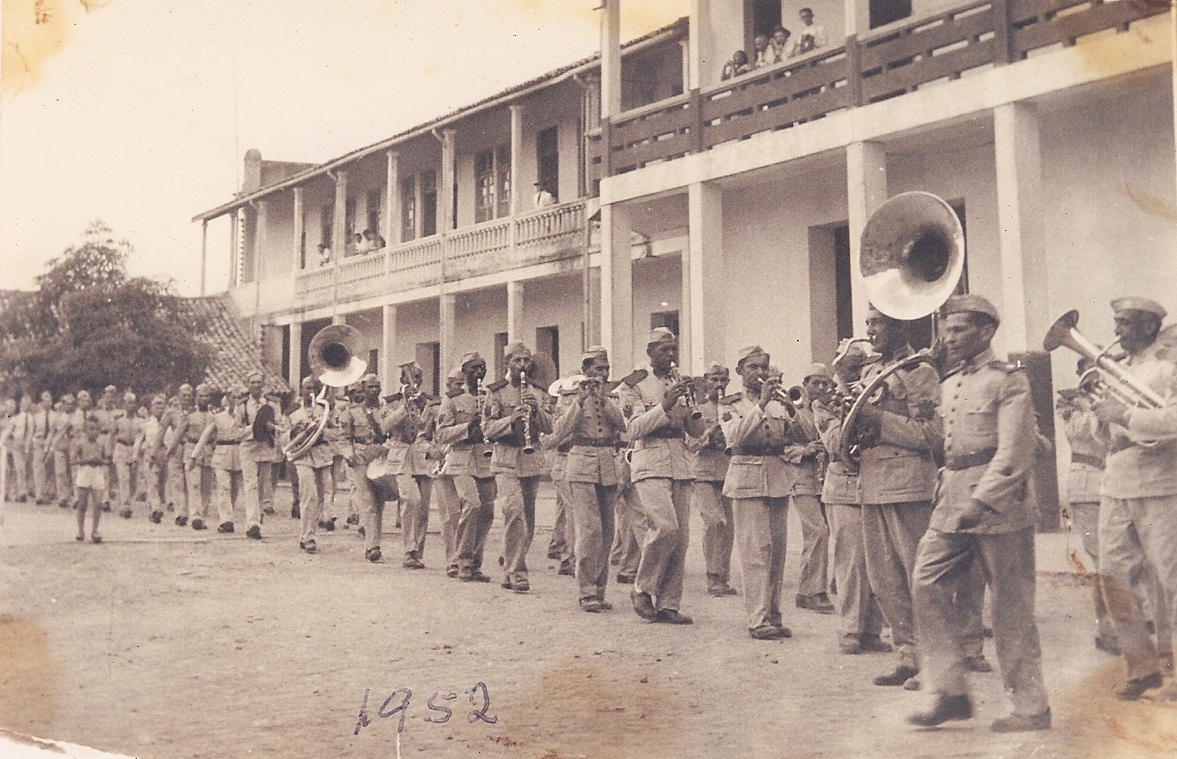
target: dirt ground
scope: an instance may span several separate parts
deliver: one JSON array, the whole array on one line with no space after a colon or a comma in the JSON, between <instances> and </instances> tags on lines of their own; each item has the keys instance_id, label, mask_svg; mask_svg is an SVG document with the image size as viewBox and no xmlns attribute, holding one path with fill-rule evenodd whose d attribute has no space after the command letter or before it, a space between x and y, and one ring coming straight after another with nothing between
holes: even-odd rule
<instances>
[{"instance_id":1,"label":"dirt ground","mask_svg":"<svg viewBox=\"0 0 1177 759\"><path fill-rule=\"evenodd\" d=\"M1169 755L1177 749L1177 708L1144 701L1122 705L1110 697L1123 665L1092 648L1089 590L1073 575L1039 572L1038 616L1055 723L1052 731L1001 736L989 732L988 723L1008 710L998 674L973 676L977 718L932 731L909 728L903 718L926 704L929 695L870 685L869 679L892 666L890 655L848 656L838 654L836 618L793 609L800 531L791 519L786 622L795 633L789 641L757 641L746 636L741 597L707 597L697 516L693 522L683 611L696 619L691 628L646 624L628 606L628 586L609 586L614 611L596 616L578 611L574 583L545 558L553 510L551 489L544 486L531 558L531 594L517 595L492 584L463 584L444 576L439 535L430 533L423 572L400 568L400 534L386 518L385 562L369 565L354 529L322 535L315 557L298 551L296 522L288 517L289 490L280 490L278 515L266 518L262 542L148 522L140 511L131 522L105 516L103 545L74 543L73 514L55 507L8 503L0 518L0 727L151 759L190 757L516 757L528 759L587 757L1115 757ZM502 529L497 524L487 544L491 565L502 543ZM366 692L368 723L355 734Z\"/></svg>"}]
</instances>

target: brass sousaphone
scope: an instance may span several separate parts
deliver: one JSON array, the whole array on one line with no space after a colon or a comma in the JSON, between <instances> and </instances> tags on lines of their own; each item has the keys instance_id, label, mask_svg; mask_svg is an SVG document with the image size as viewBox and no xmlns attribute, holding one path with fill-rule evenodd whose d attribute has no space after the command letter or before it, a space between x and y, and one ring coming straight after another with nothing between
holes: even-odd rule
<instances>
[{"instance_id":1,"label":"brass sousaphone","mask_svg":"<svg viewBox=\"0 0 1177 759\"><path fill-rule=\"evenodd\" d=\"M329 387L345 387L359 380L367 370L367 362L357 357L365 353L364 336L355 328L345 325L328 325L315 334L308 347L308 358L311 370L323 386L313 402L322 410L318 425L298 431L282 449L288 460L295 460L306 454L320 439L329 420L330 408L326 395Z\"/></svg>"},{"instance_id":2,"label":"brass sousaphone","mask_svg":"<svg viewBox=\"0 0 1177 759\"><path fill-rule=\"evenodd\" d=\"M916 191L901 194L889 199L870 216L862 233L858 266L869 301L883 314L902 321L919 319L937 311L955 291L963 270L965 251L963 227L954 210L941 198L928 192ZM870 403L876 392L893 373L926 363L940 370L930 350L923 350L889 368L874 378L858 393L844 419L840 447L841 458L850 464L858 461L858 418L863 406Z\"/></svg>"}]
</instances>

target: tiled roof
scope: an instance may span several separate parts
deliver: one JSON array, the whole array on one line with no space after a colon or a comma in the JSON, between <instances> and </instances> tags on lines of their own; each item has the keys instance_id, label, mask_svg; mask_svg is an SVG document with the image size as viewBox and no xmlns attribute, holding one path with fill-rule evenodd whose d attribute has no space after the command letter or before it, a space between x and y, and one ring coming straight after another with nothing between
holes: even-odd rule
<instances>
[{"instance_id":1,"label":"tiled roof","mask_svg":"<svg viewBox=\"0 0 1177 759\"><path fill-rule=\"evenodd\" d=\"M260 371L265 378L265 391L287 392L290 388L284 378L267 367L263 361L261 347L250 338L234 314L227 294L178 299L181 317L196 339L213 350L213 356L204 380L222 389L245 384L249 373Z\"/></svg>"}]
</instances>

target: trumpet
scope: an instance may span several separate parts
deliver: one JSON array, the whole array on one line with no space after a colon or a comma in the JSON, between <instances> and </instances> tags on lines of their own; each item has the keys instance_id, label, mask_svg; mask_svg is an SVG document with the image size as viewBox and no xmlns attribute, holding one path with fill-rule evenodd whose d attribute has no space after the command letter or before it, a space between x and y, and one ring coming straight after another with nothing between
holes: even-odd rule
<instances>
[{"instance_id":1,"label":"trumpet","mask_svg":"<svg viewBox=\"0 0 1177 759\"><path fill-rule=\"evenodd\" d=\"M481 422L489 393L482 385L482 381L480 378L476 380L475 388L476 406L476 418ZM489 446L482 452L483 458L491 458L493 455L493 451Z\"/></svg>"},{"instance_id":2,"label":"trumpet","mask_svg":"<svg viewBox=\"0 0 1177 759\"><path fill-rule=\"evenodd\" d=\"M795 385L786 390L778 386L772 394L771 399L776 401L782 405L785 409L790 418L795 417L797 412L797 404L800 403L804 396L803 390L801 386Z\"/></svg>"},{"instance_id":3,"label":"trumpet","mask_svg":"<svg viewBox=\"0 0 1177 759\"><path fill-rule=\"evenodd\" d=\"M695 388L692 378L687 378L687 393L684 398L685 404L689 411L689 418L692 420L697 420L702 418L702 413L697 407L697 401ZM685 380L680 374L676 363L671 362L669 373L669 377L673 383L677 384Z\"/></svg>"},{"instance_id":4,"label":"trumpet","mask_svg":"<svg viewBox=\"0 0 1177 759\"><path fill-rule=\"evenodd\" d=\"M536 449L532 443L531 409L523 419L523 426L524 444L521 451L526 454L534 454ZM523 398L523 394L528 391L527 371L520 371L520 399L522 404Z\"/></svg>"}]
</instances>

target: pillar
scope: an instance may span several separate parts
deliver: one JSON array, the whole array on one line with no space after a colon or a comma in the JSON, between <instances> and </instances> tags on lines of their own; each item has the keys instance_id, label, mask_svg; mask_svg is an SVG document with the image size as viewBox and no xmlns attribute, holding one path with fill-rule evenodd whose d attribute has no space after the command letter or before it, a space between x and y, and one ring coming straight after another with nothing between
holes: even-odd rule
<instances>
[{"instance_id":1,"label":"pillar","mask_svg":"<svg viewBox=\"0 0 1177 759\"><path fill-rule=\"evenodd\" d=\"M712 53L710 39L711 0L690 0L689 17L687 68L688 83L687 90L697 89L712 83L701 75L707 65L714 63L715 57Z\"/></svg>"},{"instance_id":2,"label":"pillar","mask_svg":"<svg viewBox=\"0 0 1177 759\"><path fill-rule=\"evenodd\" d=\"M688 186L688 255L684 265L682 304L685 312L679 317L684 335L680 339L680 354L684 370L700 376L709 362L727 363L725 339L726 327L726 290L723 272L723 234L722 189L708 183L695 183Z\"/></svg>"},{"instance_id":3,"label":"pillar","mask_svg":"<svg viewBox=\"0 0 1177 759\"><path fill-rule=\"evenodd\" d=\"M846 36L856 35L869 30L869 9L867 3L860 3L859 0L844 0L844 27ZM867 14L864 18L859 19L860 5L862 5Z\"/></svg>"},{"instance_id":4,"label":"pillar","mask_svg":"<svg viewBox=\"0 0 1177 759\"><path fill-rule=\"evenodd\" d=\"M448 236L453 227L453 199L455 156L455 129L442 129L441 139L442 147L442 165L438 188L439 192L441 249L439 292L439 360L440 364L439 373L444 376L454 359L456 325L455 320L455 296L446 291L446 262L449 247Z\"/></svg>"},{"instance_id":5,"label":"pillar","mask_svg":"<svg viewBox=\"0 0 1177 759\"><path fill-rule=\"evenodd\" d=\"M262 259L268 246L269 230L268 217L269 201L265 199L256 200L255 232L253 236L253 282L260 282L262 274Z\"/></svg>"},{"instance_id":6,"label":"pillar","mask_svg":"<svg viewBox=\"0 0 1177 759\"><path fill-rule=\"evenodd\" d=\"M612 364L617 367L617 376L625 376L638 362L634 354L633 325L631 237L632 228L631 210L619 204L608 204L601 207L601 340L609 351Z\"/></svg>"},{"instance_id":7,"label":"pillar","mask_svg":"<svg viewBox=\"0 0 1177 759\"><path fill-rule=\"evenodd\" d=\"M439 372L443 378L456 360L455 349L455 337L456 325L455 312L456 296L451 293L443 293L439 300Z\"/></svg>"},{"instance_id":8,"label":"pillar","mask_svg":"<svg viewBox=\"0 0 1177 759\"><path fill-rule=\"evenodd\" d=\"M621 113L621 59L620 36L620 0L602 0L604 15L602 22L601 55L602 90L601 105L601 118L612 118Z\"/></svg>"},{"instance_id":9,"label":"pillar","mask_svg":"<svg viewBox=\"0 0 1177 759\"><path fill-rule=\"evenodd\" d=\"M442 166L438 184L438 198L440 226L439 232L448 233L454 229L454 203L455 141L456 130L448 128L442 130Z\"/></svg>"},{"instance_id":10,"label":"pillar","mask_svg":"<svg viewBox=\"0 0 1177 759\"><path fill-rule=\"evenodd\" d=\"M348 171L340 169L335 171L335 197L332 236L332 266L337 268L345 254L347 245L346 234L346 212L348 188Z\"/></svg>"},{"instance_id":11,"label":"pillar","mask_svg":"<svg viewBox=\"0 0 1177 759\"><path fill-rule=\"evenodd\" d=\"M390 392L399 376L396 371L397 363L394 358L397 330L397 308L394 304L383 305L382 326L382 339L380 352L381 362L379 373L382 387Z\"/></svg>"},{"instance_id":12,"label":"pillar","mask_svg":"<svg viewBox=\"0 0 1177 759\"><path fill-rule=\"evenodd\" d=\"M520 104L513 104L509 106L510 116L510 186L511 190L510 207L510 216L515 216L529 209L525 201L527 192L522 177L523 127L524 106ZM553 195L558 192L558 188L552 188ZM512 239L514 234L514 223L511 227Z\"/></svg>"},{"instance_id":13,"label":"pillar","mask_svg":"<svg viewBox=\"0 0 1177 759\"><path fill-rule=\"evenodd\" d=\"M865 224L873 212L887 200L886 154L880 144L868 142L855 142L847 146L848 209L851 256L853 315L855 336L865 336L865 321L869 304L859 266L861 251L860 241Z\"/></svg>"},{"instance_id":14,"label":"pillar","mask_svg":"<svg viewBox=\"0 0 1177 759\"><path fill-rule=\"evenodd\" d=\"M301 381L302 349L302 323L296 320L291 323L289 327L290 333L287 375L289 386L297 392Z\"/></svg>"},{"instance_id":15,"label":"pillar","mask_svg":"<svg viewBox=\"0 0 1177 759\"><path fill-rule=\"evenodd\" d=\"M524 282L512 280L507 282L507 321L508 343L523 341L523 310Z\"/></svg>"},{"instance_id":16,"label":"pillar","mask_svg":"<svg viewBox=\"0 0 1177 759\"><path fill-rule=\"evenodd\" d=\"M401 227L400 220L401 212L399 188L399 152L389 150L386 154L386 182L385 205L383 216L385 221L382 233L388 247L400 244ZM386 261L390 259L386 254Z\"/></svg>"},{"instance_id":17,"label":"pillar","mask_svg":"<svg viewBox=\"0 0 1177 759\"><path fill-rule=\"evenodd\" d=\"M232 288L240 284L240 247L239 242L240 238L239 225L240 209L235 209L230 216L230 262L229 283Z\"/></svg>"},{"instance_id":18,"label":"pillar","mask_svg":"<svg viewBox=\"0 0 1177 759\"><path fill-rule=\"evenodd\" d=\"M200 288L199 292L202 297L206 294L206 277L207 255L207 243L208 223L208 219L202 219L201 236Z\"/></svg>"},{"instance_id":19,"label":"pillar","mask_svg":"<svg viewBox=\"0 0 1177 759\"><path fill-rule=\"evenodd\" d=\"M304 257L305 253L304 246L305 222L305 205L304 188L300 187L293 188L294 198L293 224L294 228L292 248L292 270L297 274L305 265Z\"/></svg>"},{"instance_id":20,"label":"pillar","mask_svg":"<svg viewBox=\"0 0 1177 759\"><path fill-rule=\"evenodd\" d=\"M1001 297L1002 326L998 333L998 340L1006 351L1013 352L1041 349L1041 340L1049 325L1044 229L1038 117L1035 106L1027 103L1011 103L994 108L996 176L1002 288Z\"/></svg>"}]
</instances>

